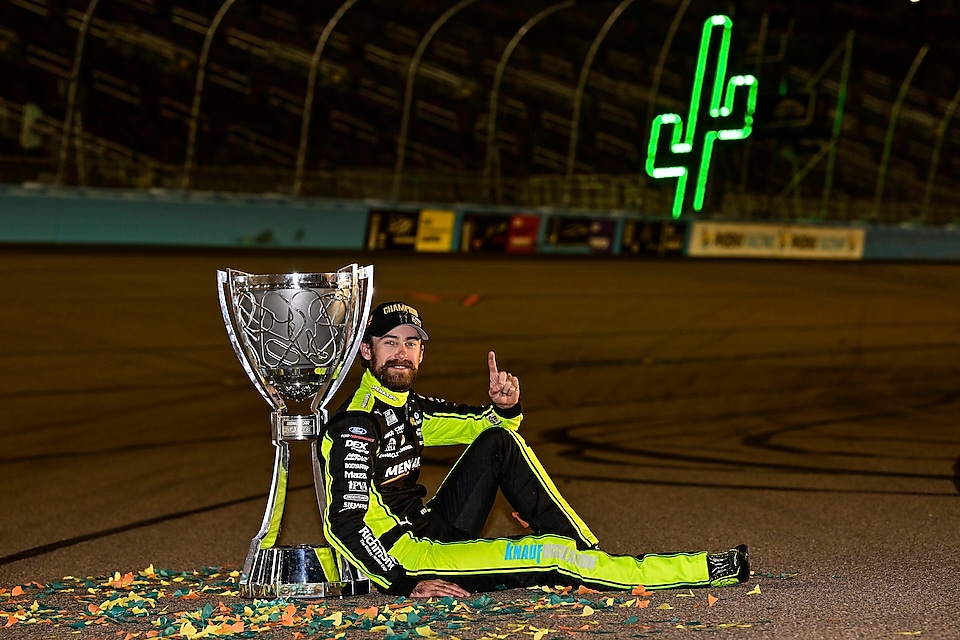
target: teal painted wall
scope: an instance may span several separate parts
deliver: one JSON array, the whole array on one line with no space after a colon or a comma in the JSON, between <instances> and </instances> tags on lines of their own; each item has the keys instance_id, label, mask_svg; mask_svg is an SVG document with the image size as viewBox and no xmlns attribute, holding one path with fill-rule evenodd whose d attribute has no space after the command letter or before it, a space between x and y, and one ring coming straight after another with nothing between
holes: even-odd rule
<instances>
[{"instance_id":1,"label":"teal painted wall","mask_svg":"<svg viewBox=\"0 0 960 640\"><path fill-rule=\"evenodd\" d=\"M361 203L346 203L194 193L189 195L97 190L43 190L8 188L0 192L0 243L163 245L229 247L249 246L291 248L356 249L364 247L367 221L367 207Z\"/></svg>"}]
</instances>

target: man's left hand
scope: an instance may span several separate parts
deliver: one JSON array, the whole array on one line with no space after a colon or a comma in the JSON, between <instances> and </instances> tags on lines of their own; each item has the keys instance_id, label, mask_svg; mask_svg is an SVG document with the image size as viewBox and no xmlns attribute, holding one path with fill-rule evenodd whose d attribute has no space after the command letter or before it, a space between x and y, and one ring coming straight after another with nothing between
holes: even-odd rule
<instances>
[{"instance_id":1,"label":"man's left hand","mask_svg":"<svg viewBox=\"0 0 960 640\"><path fill-rule=\"evenodd\" d=\"M519 403L520 391L519 379L510 373L498 370L495 353L491 350L488 355L489 381L489 396L494 405L502 409L508 409Z\"/></svg>"},{"instance_id":2,"label":"man's left hand","mask_svg":"<svg viewBox=\"0 0 960 640\"><path fill-rule=\"evenodd\" d=\"M470 592L455 584L450 582L438 579L419 581L410 595L411 598L418 598L441 597L448 596L462 598L468 597Z\"/></svg>"}]
</instances>

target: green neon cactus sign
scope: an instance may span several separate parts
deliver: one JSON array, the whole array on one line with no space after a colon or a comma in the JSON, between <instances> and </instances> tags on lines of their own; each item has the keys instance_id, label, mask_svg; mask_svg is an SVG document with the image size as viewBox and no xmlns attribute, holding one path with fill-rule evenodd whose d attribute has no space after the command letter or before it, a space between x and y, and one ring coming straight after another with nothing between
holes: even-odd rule
<instances>
[{"instance_id":1,"label":"green neon cactus sign","mask_svg":"<svg viewBox=\"0 0 960 640\"><path fill-rule=\"evenodd\" d=\"M696 170L696 186L693 199L693 210L700 211L703 205L713 148L716 141L740 140L748 137L752 130L759 82L753 75L737 75L725 80L733 22L728 16L717 15L705 20L686 125L678 114L669 113L657 116L652 123L645 168L648 175L656 179L677 178L672 214L675 219L682 214L691 163L685 162L687 156L693 153L697 141L697 129L711 40L715 30L721 29L720 44L707 114L713 125L702 137L700 163ZM737 94L747 91L744 113L738 115L733 112ZM669 153L661 153L661 135L669 135ZM668 156L665 160L666 166L658 166L658 155Z\"/></svg>"}]
</instances>

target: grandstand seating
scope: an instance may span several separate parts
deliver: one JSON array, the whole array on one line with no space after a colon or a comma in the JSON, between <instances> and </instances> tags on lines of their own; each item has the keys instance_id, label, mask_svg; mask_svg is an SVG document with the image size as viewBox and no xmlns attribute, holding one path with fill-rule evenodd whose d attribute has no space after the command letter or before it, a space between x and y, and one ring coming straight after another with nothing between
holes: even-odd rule
<instances>
[{"instance_id":1,"label":"grandstand seating","mask_svg":"<svg viewBox=\"0 0 960 640\"><path fill-rule=\"evenodd\" d=\"M680 2L674 0L633 3L617 20L592 63L579 122L573 123L573 100L589 47L618 2L609 0L576 5L555 13L525 34L510 60L501 88L495 129L497 174L505 180L497 197L512 203L534 198L545 205L564 201L563 188L520 186L518 181L538 179L541 186L566 173L572 129L579 129L575 171L582 206L644 206L665 201L673 185L655 183L643 176L649 114L670 111L686 116L703 19L712 13L733 11L735 30L728 71L757 73L768 92L808 92L816 109L802 126L758 127L749 144L727 145L718 155L707 202L723 208L728 191L770 203L791 195L815 200L826 184L827 148L841 94L844 99L844 120L832 177L837 197L872 199L881 173L887 179L883 197L917 203L923 196L938 129L960 82L953 60L960 45L946 33L958 23L949 8L910 7L906 2L751 0L694 2L681 23L656 87L655 66ZM98 5L86 35L67 153L65 182L146 188L182 185L201 46L222 0L116 0ZM217 176L216 185L227 188L290 191L299 148L308 74L317 39L339 3L272 0L237 0L224 17L208 53L194 145L197 176ZM306 156L305 196L355 193L329 179L340 171L394 170L410 61L428 30L453 1L359 0L342 18L321 57ZM479 0L460 11L438 30L425 53L413 84L404 187L429 200L455 195L488 198L479 187L486 168L490 89L503 48L524 22L549 4L546 0ZM61 167L60 148L78 34L89 0L0 0L0 181L52 180ZM960 172L958 123L947 131L933 200L954 207L959 195L949 186ZM923 44L929 47L898 112L887 164L883 164L893 110L908 69ZM853 63L845 86L841 84L842 55L831 57L854 29ZM431 197L428 176L451 174ZM242 167L231 187L228 167ZM601 182L610 189L610 197L597 197ZM630 176L630 189L611 176ZM542 201L557 192L558 202Z\"/></svg>"}]
</instances>

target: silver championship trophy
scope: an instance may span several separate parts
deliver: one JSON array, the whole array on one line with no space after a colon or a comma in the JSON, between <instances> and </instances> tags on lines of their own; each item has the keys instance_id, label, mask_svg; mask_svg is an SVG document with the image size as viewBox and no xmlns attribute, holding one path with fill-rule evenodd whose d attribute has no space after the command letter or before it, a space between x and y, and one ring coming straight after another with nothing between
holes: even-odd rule
<instances>
[{"instance_id":1,"label":"silver championship trophy","mask_svg":"<svg viewBox=\"0 0 960 640\"><path fill-rule=\"evenodd\" d=\"M241 363L256 388L272 407L271 420L275 457L271 487L262 524L248 551L240 581L240 591L244 597L317 597L367 594L370 590L369 579L352 567L330 545L277 545L286 496L290 456L289 441L311 441L313 478L321 515L325 504L323 472L319 459L318 444L327 421L326 405L340 386L358 352L373 293L373 265L362 267L352 264L334 273L302 273L255 275L230 269L218 271L219 300L228 336Z\"/></svg>"}]
</instances>

